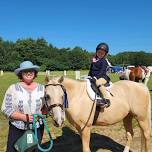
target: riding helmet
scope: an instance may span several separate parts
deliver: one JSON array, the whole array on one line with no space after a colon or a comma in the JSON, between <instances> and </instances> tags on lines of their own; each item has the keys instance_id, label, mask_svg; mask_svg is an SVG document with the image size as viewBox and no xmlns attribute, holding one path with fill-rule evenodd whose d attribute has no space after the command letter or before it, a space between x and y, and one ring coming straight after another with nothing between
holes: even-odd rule
<instances>
[{"instance_id":1,"label":"riding helmet","mask_svg":"<svg viewBox=\"0 0 152 152\"><path fill-rule=\"evenodd\" d=\"M99 43L96 48L96 51L100 49L103 49L106 53L106 55L109 51L109 47L108 44L104 43Z\"/></svg>"}]
</instances>

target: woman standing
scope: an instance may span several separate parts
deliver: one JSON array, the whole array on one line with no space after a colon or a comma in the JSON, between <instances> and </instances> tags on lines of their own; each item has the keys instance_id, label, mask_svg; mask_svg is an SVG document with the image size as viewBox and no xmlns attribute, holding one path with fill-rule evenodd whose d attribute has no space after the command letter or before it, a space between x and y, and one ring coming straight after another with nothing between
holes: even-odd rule
<instances>
[{"instance_id":1,"label":"woman standing","mask_svg":"<svg viewBox=\"0 0 152 152\"><path fill-rule=\"evenodd\" d=\"M7 90L3 101L1 111L5 114L9 121L9 128L7 146L7 152L16 152L14 145L17 139L21 137L27 128L27 124L26 123L28 119L31 124L33 120L33 114L40 114L41 112L42 102L42 98L44 95L44 86L38 83L34 82L34 80L37 76L37 74L39 70L39 66L35 65L30 61L25 61L21 63L19 68L14 71L15 73L18 77L20 81L16 83L11 85ZM41 120L37 121L38 135L39 143L42 139L43 132L44 130L44 126ZM31 130L32 128L32 123L30 126Z\"/></svg>"}]
</instances>

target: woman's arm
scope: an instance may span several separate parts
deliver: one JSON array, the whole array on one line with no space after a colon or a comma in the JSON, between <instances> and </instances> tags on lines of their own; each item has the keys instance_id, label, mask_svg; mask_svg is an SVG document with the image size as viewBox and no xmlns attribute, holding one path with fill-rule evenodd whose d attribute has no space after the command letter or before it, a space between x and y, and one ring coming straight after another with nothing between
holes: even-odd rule
<instances>
[{"instance_id":1,"label":"woman's arm","mask_svg":"<svg viewBox=\"0 0 152 152\"><path fill-rule=\"evenodd\" d=\"M15 110L13 107L13 85L11 85L7 90L4 97L2 105L1 110L5 115L8 119L9 118Z\"/></svg>"},{"instance_id":2,"label":"woman's arm","mask_svg":"<svg viewBox=\"0 0 152 152\"><path fill-rule=\"evenodd\" d=\"M5 94L1 109L3 113L4 113L6 117L12 119L16 120L25 121L25 122L27 121L26 118L26 114L20 113L22 112L17 112L15 108L14 107L14 101L15 103L14 98L15 91L14 93L13 85L11 85L7 90ZM33 117L34 116L29 116L30 123L31 121L32 123Z\"/></svg>"}]
</instances>

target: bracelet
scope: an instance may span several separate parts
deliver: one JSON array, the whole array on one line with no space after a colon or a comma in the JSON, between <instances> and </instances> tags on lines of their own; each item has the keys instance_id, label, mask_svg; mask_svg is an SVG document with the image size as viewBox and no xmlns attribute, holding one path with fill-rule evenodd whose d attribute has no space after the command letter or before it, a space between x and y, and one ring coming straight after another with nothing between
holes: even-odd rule
<instances>
[{"instance_id":1,"label":"bracelet","mask_svg":"<svg viewBox=\"0 0 152 152\"><path fill-rule=\"evenodd\" d=\"M29 116L30 115L26 114L26 119L28 123L29 121Z\"/></svg>"}]
</instances>

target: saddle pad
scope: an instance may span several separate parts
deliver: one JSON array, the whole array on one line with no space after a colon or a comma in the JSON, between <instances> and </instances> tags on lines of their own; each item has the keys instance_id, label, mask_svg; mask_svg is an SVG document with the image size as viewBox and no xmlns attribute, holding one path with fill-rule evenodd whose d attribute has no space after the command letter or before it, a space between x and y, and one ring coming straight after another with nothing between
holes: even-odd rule
<instances>
[{"instance_id":1,"label":"saddle pad","mask_svg":"<svg viewBox=\"0 0 152 152\"><path fill-rule=\"evenodd\" d=\"M87 91L89 98L94 101L97 99L103 99L101 97L97 95L91 87L91 83L89 79L86 79Z\"/></svg>"},{"instance_id":2,"label":"saddle pad","mask_svg":"<svg viewBox=\"0 0 152 152\"><path fill-rule=\"evenodd\" d=\"M87 93L91 100L95 101L97 99L102 99L100 96L95 93L91 86L91 83L89 79L87 77L86 81L87 89ZM113 85L111 81L110 84L109 82L110 86L106 87L107 92L107 96L111 96L110 91L110 89L112 86Z\"/></svg>"}]
</instances>

